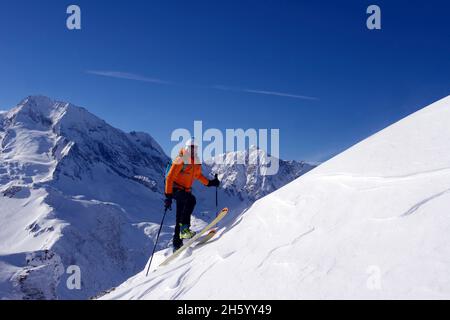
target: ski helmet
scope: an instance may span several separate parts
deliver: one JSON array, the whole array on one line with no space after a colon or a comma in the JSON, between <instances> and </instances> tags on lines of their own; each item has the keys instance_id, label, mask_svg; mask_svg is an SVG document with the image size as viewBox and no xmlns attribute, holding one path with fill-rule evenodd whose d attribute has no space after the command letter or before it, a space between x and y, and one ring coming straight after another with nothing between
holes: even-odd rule
<instances>
[{"instance_id":1,"label":"ski helmet","mask_svg":"<svg viewBox=\"0 0 450 320\"><path fill-rule=\"evenodd\" d=\"M195 137L190 138L192 139L187 140L187 142L185 144L186 147L190 147L193 146L198 147L198 144L196 142Z\"/></svg>"},{"instance_id":2,"label":"ski helmet","mask_svg":"<svg viewBox=\"0 0 450 320\"><path fill-rule=\"evenodd\" d=\"M192 154L196 154L198 149L198 145L194 137L193 137L187 141L185 145L185 150L192 153Z\"/></svg>"}]
</instances>

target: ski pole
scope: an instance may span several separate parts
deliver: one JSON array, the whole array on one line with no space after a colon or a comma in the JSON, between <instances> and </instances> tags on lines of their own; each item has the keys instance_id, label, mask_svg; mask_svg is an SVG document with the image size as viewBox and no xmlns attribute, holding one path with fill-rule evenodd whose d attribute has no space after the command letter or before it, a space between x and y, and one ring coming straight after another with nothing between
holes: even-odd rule
<instances>
[{"instance_id":1,"label":"ski pole","mask_svg":"<svg viewBox=\"0 0 450 320\"><path fill-rule=\"evenodd\" d=\"M146 275L147 278L149 271L152 261L156 248L159 238L160 234L164 221L167 211L167 207L164 212L164 213L159 230L157 236L155 244L153 250L150 260L147 270Z\"/></svg>"},{"instance_id":2,"label":"ski pole","mask_svg":"<svg viewBox=\"0 0 450 320\"><path fill-rule=\"evenodd\" d=\"M218 186L216 186L216 200L215 198L216 202L216 212L218 208ZM215 174L215 179L218 179L218 174Z\"/></svg>"}]
</instances>

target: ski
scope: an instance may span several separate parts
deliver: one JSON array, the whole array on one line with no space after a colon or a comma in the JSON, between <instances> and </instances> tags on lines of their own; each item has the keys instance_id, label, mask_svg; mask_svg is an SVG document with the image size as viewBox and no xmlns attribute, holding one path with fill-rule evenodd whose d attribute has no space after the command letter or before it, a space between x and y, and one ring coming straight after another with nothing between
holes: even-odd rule
<instances>
[{"instance_id":1,"label":"ski","mask_svg":"<svg viewBox=\"0 0 450 320\"><path fill-rule=\"evenodd\" d=\"M196 247L200 246L206 243L207 242L217 234L217 228L213 228L207 233L206 234L206 235L199 239L195 246Z\"/></svg>"},{"instance_id":2,"label":"ski","mask_svg":"<svg viewBox=\"0 0 450 320\"><path fill-rule=\"evenodd\" d=\"M177 257L185 250L189 247L199 239L200 239L202 235L212 228L217 225L219 221L223 219L228 212L228 208L225 208L220 211L215 219L193 237L187 241L184 245L175 252L160 264L159 266L165 266ZM208 237L209 234L205 236ZM211 237L215 235L213 233L213 235Z\"/></svg>"}]
</instances>

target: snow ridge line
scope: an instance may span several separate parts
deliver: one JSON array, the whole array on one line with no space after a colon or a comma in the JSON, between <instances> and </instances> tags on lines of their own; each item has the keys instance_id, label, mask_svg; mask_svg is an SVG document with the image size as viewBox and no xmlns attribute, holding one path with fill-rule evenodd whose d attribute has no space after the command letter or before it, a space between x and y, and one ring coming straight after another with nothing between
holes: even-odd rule
<instances>
[{"instance_id":1,"label":"snow ridge line","mask_svg":"<svg viewBox=\"0 0 450 320\"><path fill-rule=\"evenodd\" d=\"M279 246L269 251L265 258L256 268L258 269L262 267L266 262L271 255L276 251L285 247L288 247L293 245L299 241L301 239L314 231L315 231L315 227L312 227L311 229L301 234L294 239L290 242L286 244Z\"/></svg>"},{"instance_id":2,"label":"snow ridge line","mask_svg":"<svg viewBox=\"0 0 450 320\"><path fill-rule=\"evenodd\" d=\"M424 205L444 195L445 194L450 193L450 188L431 196L419 202L413 206L399 217L405 217L411 215L421 208Z\"/></svg>"}]
</instances>

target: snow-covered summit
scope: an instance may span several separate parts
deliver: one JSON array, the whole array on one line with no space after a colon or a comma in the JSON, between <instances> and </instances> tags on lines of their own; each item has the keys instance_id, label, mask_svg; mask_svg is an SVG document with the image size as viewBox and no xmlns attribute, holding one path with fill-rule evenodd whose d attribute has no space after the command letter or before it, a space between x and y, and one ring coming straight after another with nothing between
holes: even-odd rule
<instances>
[{"instance_id":1,"label":"snow-covered summit","mask_svg":"<svg viewBox=\"0 0 450 320\"><path fill-rule=\"evenodd\" d=\"M49 98L41 96L29 96L4 116L2 128L4 135L2 142L2 155L5 160L14 160L25 163L29 163L28 158L37 158L48 165L48 171L52 179L79 179L81 174L87 174L92 173L95 167L102 166L106 169L114 172L118 175L132 179L136 176L155 176L160 183L162 175L161 167L167 162L167 158L161 148L152 137L144 133L125 133L111 126L83 108L67 103L54 101ZM162 191L162 184L157 187Z\"/></svg>"},{"instance_id":2,"label":"snow-covered summit","mask_svg":"<svg viewBox=\"0 0 450 320\"><path fill-rule=\"evenodd\" d=\"M188 252L177 261L166 267L158 269L148 277L141 272L104 297L110 299L249 299L357 298L361 299L450 298L450 277L448 271L450 267L450 148L450 95L370 137L294 181L256 202L244 215L222 228L217 241ZM154 259L156 266L166 253L162 250Z\"/></svg>"}]
</instances>

